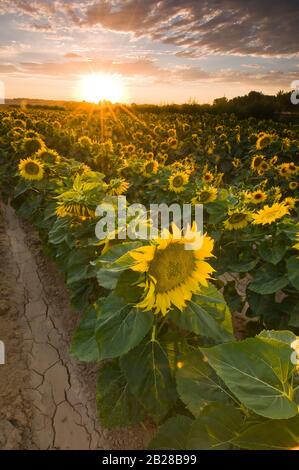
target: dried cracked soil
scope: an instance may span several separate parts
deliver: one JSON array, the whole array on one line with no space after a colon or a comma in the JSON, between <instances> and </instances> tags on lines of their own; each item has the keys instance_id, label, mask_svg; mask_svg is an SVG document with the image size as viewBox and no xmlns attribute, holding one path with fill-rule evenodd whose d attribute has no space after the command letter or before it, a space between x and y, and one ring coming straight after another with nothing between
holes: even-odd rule
<instances>
[{"instance_id":1,"label":"dried cracked soil","mask_svg":"<svg viewBox=\"0 0 299 470\"><path fill-rule=\"evenodd\" d=\"M67 355L72 332L80 316L70 308L66 289L63 280L53 264L43 255L37 234L30 226L19 221L12 208L2 205L0 209L0 340L4 342L6 350L5 364L0 366L0 449L145 449L152 431L143 425L128 429L107 430L101 427L97 416L95 404L95 393L96 375L98 366L81 364Z\"/></svg>"}]
</instances>

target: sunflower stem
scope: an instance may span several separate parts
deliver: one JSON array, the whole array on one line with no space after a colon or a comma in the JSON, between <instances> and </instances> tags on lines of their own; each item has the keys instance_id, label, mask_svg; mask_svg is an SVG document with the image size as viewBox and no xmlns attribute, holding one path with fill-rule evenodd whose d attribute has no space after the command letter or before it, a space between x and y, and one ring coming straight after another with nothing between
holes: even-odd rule
<instances>
[{"instance_id":1,"label":"sunflower stem","mask_svg":"<svg viewBox=\"0 0 299 470\"><path fill-rule=\"evenodd\" d=\"M153 327L152 331L151 342L156 342L156 323Z\"/></svg>"}]
</instances>

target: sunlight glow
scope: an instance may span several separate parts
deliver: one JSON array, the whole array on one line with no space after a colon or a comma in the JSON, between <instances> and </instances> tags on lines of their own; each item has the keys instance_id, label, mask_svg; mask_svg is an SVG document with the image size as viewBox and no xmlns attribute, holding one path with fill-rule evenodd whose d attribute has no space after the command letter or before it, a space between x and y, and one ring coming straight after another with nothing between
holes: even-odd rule
<instances>
[{"instance_id":1,"label":"sunlight glow","mask_svg":"<svg viewBox=\"0 0 299 470\"><path fill-rule=\"evenodd\" d=\"M97 103L100 101L106 100L114 103L119 102L123 102L125 97L124 92L124 87L122 81L120 77L116 75L92 74L85 76L80 80L78 93L80 99L89 102Z\"/></svg>"}]
</instances>

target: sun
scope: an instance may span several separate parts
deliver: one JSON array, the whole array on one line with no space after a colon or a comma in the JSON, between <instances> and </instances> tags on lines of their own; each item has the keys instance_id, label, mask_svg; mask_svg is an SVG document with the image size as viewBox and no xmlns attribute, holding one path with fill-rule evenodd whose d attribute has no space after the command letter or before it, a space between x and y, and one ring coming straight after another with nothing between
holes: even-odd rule
<instances>
[{"instance_id":1,"label":"sun","mask_svg":"<svg viewBox=\"0 0 299 470\"><path fill-rule=\"evenodd\" d=\"M113 103L120 102L124 101L124 87L122 81L120 77L116 75L100 74L90 74L82 78L79 83L79 93L80 99L88 102L97 103L101 101L105 100L109 101Z\"/></svg>"}]
</instances>

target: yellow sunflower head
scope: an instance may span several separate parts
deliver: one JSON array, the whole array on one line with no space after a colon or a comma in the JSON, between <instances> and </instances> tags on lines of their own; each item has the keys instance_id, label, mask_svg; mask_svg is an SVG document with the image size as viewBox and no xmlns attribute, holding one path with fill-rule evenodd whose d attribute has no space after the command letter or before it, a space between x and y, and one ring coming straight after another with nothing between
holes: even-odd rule
<instances>
[{"instance_id":1,"label":"yellow sunflower head","mask_svg":"<svg viewBox=\"0 0 299 470\"><path fill-rule=\"evenodd\" d=\"M78 140L78 142L79 146L86 149L91 147L92 145L92 140L87 136L81 136Z\"/></svg>"},{"instance_id":2,"label":"yellow sunflower head","mask_svg":"<svg viewBox=\"0 0 299 470\"><path fill-rule=\"evenodd\" d=\"M277 157L276 155L272 157L270 161L270 165L275 166L278 160L278 155Z\"/></svg>"},{"instance_id":3,"label":"yellow sunflower head","mask_svg":"<svg viewBox=\"0 0 299 470\"><path fill-rule=\"evenodd\" d=\"M256 213L252 215L253 219L253 224L259 224L261 225L270 224L277 220L281 219L284 216L289 213L289 208L285 205L282 203L275 203L271 206L265 205L263 208Z\"/></svg>"},{"instance_id":4,"label":"yellow sunflower head","mask_svg":"<svg viewBox=\"0 0 299 470\"><path fill-rule=\"evenodd\" d=\"M128 153L133 153L135 150L135 145L133 144L129 144L126 149Z\"/></svg>"},{"instance_id":5,"label":"yellow sunflower head","mask_svg":"<svg viewBox=\"0 0 299 470\"><path fill-rule=\"evenodd\" d=\"M267 162L263 161L262 161L258 169L259 174L262 174L269 169L269 164Z\"/></svg>"},{"instance_id":6,"label":"yellow sunflower head","mask_svg":"<svg viewBox=\"0 0 299 470\"><path fill-rule=\"evenodd\" d=\"M228 230L236 230L244 228L247 226L251 218L250 214L243 209L236 209L234 210L230 210L228 214L228 218L224 221L224 227Z\"/></svg>"},{"instance_id":7,"label":"yellow sunflower head","mask_svg":"<svg viewBox=\"0 0 299 470\"><path fill-rule=\"evenodd\" d=\"M209 156L213 154L216 147L216 144L213 142L211 142L206 148L207 153Z\"/></svg>"},{"instance_id":8,"label":"yellow sunflower head","mask_svg":"<svg viewBox=\"0 0 299 470\"><path fill-rule=\"evenodd\" d=\"M39 150L43 148L44 146L44 142L38 137L25 137L22 143L22 150L25 156L31 156Z\"/></svg>"},{"instance_id":9,"label":"yellow sunflower head","mask_svg":"<svg viewBox=\"0 0 299 470\"><path fill-rule=\"evenodd\" d=\"M291 173L290 174L289 168L290 164L288 163L284 163L279 166L279 172L280 176L285 177L283 178L288 178Z\"/></svg>"},{"instance_id":10,"label":"yellow sunflower head","mask_svg":"<svg viewBox=\"0 0 299 470\"><path fill-rule=\"evenodd\" d=\"M66 217L74 217L83 221L88 219L95 218L95 211L84 204L74 203L61 203L56 209L56 215L61 218Z\"/></svg>"},{"instance_id":11,"label":"yellow sunflower head","mask_svg":"<svg viewBox=\"0 0 299 470\"><path fill-rule=\"evenodd\" d=\"M292 175L296 174L298 170L299 167L296 166L294 162L290 162L288 168L288 173Z\"/></svg>"},{"instance_id":12,"label":"yellow sunflower head","mask_svg":"<svg viewBox=\"0 0 299 470\"><path fill-rule=\"evenodd\" d=\"M233 164L234 168L239 168L241 165L241 161L240 159L235 157L232 161L232 166Z\"/></svg>"},{"instance_id":13,"label":"yellow sunflower head","mask_svg":"<svg viewBox=\"0 0 299 470\"><path fill-rule=\"evenodd\" d=\"M213 179L214 178L212 173L208 171L206 172L205 172L202 178L203 181L207 183L211 182Z\"/></svg>"},{"instance_id":14,"label":"yellow sunflower head","mask_svg":"<svg viewBox=\"0 0 299 470\"><path fill-rule=\"evenodd\" d=\"M20 161L19 166L19 172L22 177L27 180L34 180L38 181L43 179L44 174L44 170L43 165L41 162L36 159L31 158L27 158Z\"/></svg>"},{"instance_id":15,"label":"yellow sunflower head","mask_svg":"<svg viewBox=\"0 0 299 470\"><path fill-rule=\"evenodd\" d=\"M110 195L116 195L116 196L124 194L126 192L130 185L129 184L124 178L116 178L110 180L108 189L107 193Z\"/></svg>"},{"instance_id":16,"label":"yellow sunflower head","mask_svg":"<svg viewBox=\"0 0 299 470\"><path fill-rule=\"evenodd\" d=\"M200 286L207 286L207 281L214 270L204 259L212 256L213 240L206 235L202 235L197 232L195 223L190 231L183 236L178 228L174 224L172 233L164 231L163 237L155 240L155 245L144 246L130 252L131 257L136 261L131 267L134 271L145 273L145 279L141 286L144 287L144 294L142 299L138 306L145 310L153 310L157 314L161 312L165 316L173 305L182 311L186 305L187 301L191 300L192 294L199 292ZM195 237L200 237L201 242L198 249L190 250L186 248L186 243L189 244L191 239Z\"/></svg>"},{"instance_id":17,"label":"yellow sunflower head","mask_svg":"<svg viewBox=\"0 0 299 470\"><path fill-rule=\"evenodd\" d=\"M197 192L195 197L193 198L192 202L195 203L206 204L214 201L217 197L217 189L213 187L208 187L210 188L204 188Z\"/></svg>"},{"instance_id":18,"label":"yellow sunflower head","mask_svg":"<svg viewBox=\"0 0 299 470\"><path fill-rule=\"evenodd\" d=\"M258 204L266 200L267 198L267 196L265 192L261 190L259 190L252 192L250 195L250 202L252 202L254 204Z\"/></svg>"},{"instance_id":19,"label":"yellow sunflower head","mask_svg":"<svg viewBox=\"0 0 299 470\"><path fill-rule=\"evenodd\" d=\"M251 162L251 168L253 171L257 171L258 170L260 166L263 161L264 157L263 155L257 155L255 156L254 156Z\"/></svg>"},{"instance_id":20,"label":"yellow sunflower head","mask_svg":"<svg viewBox=\"0 0 299 470\"><path fill-rule=\"evenodd\" d=\"M268 146L272 143L274 136L270 134L264 133L262 133L257 140L256 145L257 150L260 150Z\"/></svg>"},{"instance_id":21,"label":"yellow sunflower head","mask_svg":"<svg viewBox=\"0 0 299 470\"><path fill-rule=\"evenodd\" d=\"M295 181L291 181L289 184L289 189L294 190L296 190L298 186L298 183Z\"/></svg>"},{"instance_id":22,"label":"yellow sunflower head","mask_svg":"<svg viewBox=\"0 0 299 470\"><path fill-rule=\"evenodd\" d=\"M146 162L144 166L143 173L146 177L149 177L153 175L157 174L158 169L159 165L157 161L155 160L150 160Z\"/></svg>"},{"instance_id":23,"label":"yellow sunflower head","mask_svg":"<svg viewBox=\"0 0 299 470\"><path fill-rule=\"evenodd\" d=\"M189 180L189 177L187 173L183 171L178 171L170 176L168 180L169 185L169 189L174 192L179 193L184 191L187 184Z\"/></svg>"},{"instance_id":24,"label":"yellow sunflower head","mask_svg":"<svg viewBox=\"0 0 299 470\"><path fill-rule=\"evenodd\" d=\"M46 163L51 164L59 163L60 159L60 157L58 153L54 150L50 149L40 149L35 155L35 157Z\"/></svg>"},{"instance_id":25,"label":"yellow sunflower head","mask_svg":"<svg viewBox=\"0 0 299 470\"><path fill-rule=\"evenodd\" d=\"M168 141L168 146L173 149L176 149L178 146L178 140L174 137L169 137L167 143Z\"/></svg>"},{"instance_id":26,"label":"yellow sunflower head","mask_svg":"<svg viewBox=\"0 0 299 470\"><path fill-rule=\"evenodd\" d=\"M294 209L296 205L297 200L299 199L291 197L287 197L282 201L282 205L283 204L290 210Z\"/></svg>"}]
</instances>

